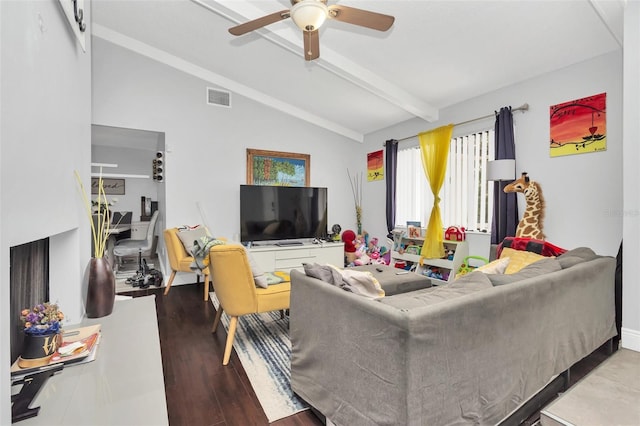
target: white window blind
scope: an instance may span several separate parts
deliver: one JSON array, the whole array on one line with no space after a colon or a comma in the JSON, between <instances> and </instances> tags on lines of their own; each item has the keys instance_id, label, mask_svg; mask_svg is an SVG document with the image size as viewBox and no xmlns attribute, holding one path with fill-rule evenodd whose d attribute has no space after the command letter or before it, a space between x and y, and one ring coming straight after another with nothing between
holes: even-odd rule
<instances>
[{"instance_id":1,"label":"white window blind","mask_svg":"<svg viewBox=\"0 0 640 426\"><path fill-rule=\"evenodd\" d=\"M451 139L447 170L444 184L440 194L442 218L444 226L463 226L469 230L486 230L490 229L493 200L493 187L486 179L486 162L493 158L494 133L492 129L480 132ZM427 225L433 204L433 196L423 170L419 146L405 149L400 149L398 153L396 209L396 226L406 226L407 221L421 221L423 228Z\"/></svg>"}]
</instances>

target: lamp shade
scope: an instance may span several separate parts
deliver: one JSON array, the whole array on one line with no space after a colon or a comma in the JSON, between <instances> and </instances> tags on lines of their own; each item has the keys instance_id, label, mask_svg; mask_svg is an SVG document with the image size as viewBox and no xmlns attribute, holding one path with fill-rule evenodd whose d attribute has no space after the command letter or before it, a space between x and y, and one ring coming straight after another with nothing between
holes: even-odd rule
<instances>
[{"instance_id":1,"label":"lamp shade","mask_svg":"<svg viewBox=\"0 0 640 426\"><path fill-rule=\"evenodd\" d=\"M511 180L515 179L515 159L500 159L502 160L487 161L487 181L500 181Z\"/></svg>"},{"instance_id":2,"label":"lamp shade","mask_svg":"<svg viewBox=\"0 0 640 426\"><path fill-rule=\"evenodd\" d=\"M304 31L313 31L318 29L325 21L328 15L328 9L325 3L318 0L302 0L294 5L290 10L290 17L298 27Z\"/></svg>"}]
</instances>

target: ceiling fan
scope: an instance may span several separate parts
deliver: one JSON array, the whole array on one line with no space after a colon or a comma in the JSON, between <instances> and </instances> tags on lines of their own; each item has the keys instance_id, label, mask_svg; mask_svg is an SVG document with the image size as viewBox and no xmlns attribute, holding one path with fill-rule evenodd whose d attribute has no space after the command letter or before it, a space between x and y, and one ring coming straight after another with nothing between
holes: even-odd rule
<instances>
[{"instance_id":1,"label":"ceiling fan","mask_svg":"<svg viewBox=\"0 0 640 426\"><path fill-rule=\"evenodd\" d=\"M305 60L310 61L319 58L319 41L318 30L327 18L332 19L380 31L387 31L393 23L395 18L391 16L356 8L339 5L327 6L327 0L291 0L292 5L291 9L279 11L245 23L230 28L229 32L233 35L239 36L273 23L289 18L303 31Z\"/></svg>"}]
</instances>

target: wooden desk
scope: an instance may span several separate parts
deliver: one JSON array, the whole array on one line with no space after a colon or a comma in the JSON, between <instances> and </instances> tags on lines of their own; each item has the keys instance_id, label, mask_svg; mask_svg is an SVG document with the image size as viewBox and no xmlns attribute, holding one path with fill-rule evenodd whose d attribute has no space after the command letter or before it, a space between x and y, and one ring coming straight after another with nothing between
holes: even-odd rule
<instances>
[{"instance_id":1,"label":"wooden desk","mask_svg":"<svg viewBox=\"0 0 640 426\"><path fill-rule=\"evenodd\" d=\"M60 373L50 378L31 406L40 408L39 416L16 423L22 426L41 425L168 425L168 420L162 363L154 295L126 300L116 301L113 313L107 317L85 320L79 325L101 324L102 335L97 354L96 360L85 364L65 367Z\"/></svg>"}]
</instances>

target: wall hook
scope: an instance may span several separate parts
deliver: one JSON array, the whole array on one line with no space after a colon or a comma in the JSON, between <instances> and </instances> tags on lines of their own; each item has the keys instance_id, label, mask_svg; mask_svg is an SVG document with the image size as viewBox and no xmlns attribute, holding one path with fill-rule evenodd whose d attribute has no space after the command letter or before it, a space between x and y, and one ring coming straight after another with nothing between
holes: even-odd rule
<instances>
[{"instance_id":1,"label":"wall hook","mask_svg":"<svg viewBox=\"0 0 640 426\"><path fill-rule=\"evenodd\" d=\"M74 14L75 20L78 24L78 29L79 27L80 32L85 32L86 28L86 24L83 21L83 10L78 8L77 4L78 0L72 0L74 9Z\"/></svg>"}]
</instances>

